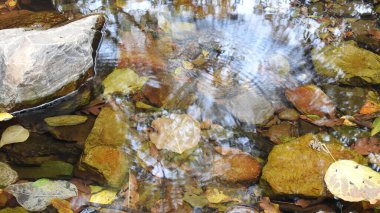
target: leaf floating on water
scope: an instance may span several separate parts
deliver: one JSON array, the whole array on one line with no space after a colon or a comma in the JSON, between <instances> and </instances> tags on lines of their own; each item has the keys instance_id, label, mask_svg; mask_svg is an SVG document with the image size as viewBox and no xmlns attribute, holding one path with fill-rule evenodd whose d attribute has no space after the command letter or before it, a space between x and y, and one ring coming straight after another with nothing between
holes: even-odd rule
<instances>
[{"instance_id":1,"label":"leaf floating on water","mask_svg":"<svg viewBox=\"0 0 380 213\"><path fill-rule=\"evenodd\" d=\"M72 115L60 115L62 116L49 117L44 119L45 122L50 126L56 127L59 126L69 126L81 124L86 122L88 118L86 117L88 116Z\"/></svg>"},{"instance_id":2,"label":"leaf floating on water","mask_svg":"<svg viewBox=\"0 0 380 213\"><path fill-rule=\"evenodd\" d=\"M0 187L5 187L12 184L17 181L18 177L18 176L17 172L12 169L11 167L4 163L0 162Z\"/></svg>"},{"instance_id":3,"label":"leaf floating on water","mask_svg":"<svg viewBox=\"0 0 380 213\"><path fill-rule=\"evenodd\" d=\"M117 191L113 190L105 189L107 190L103 190L97 193L92 195L90 199L90 202L100 204L110 204L116 199Z\"/></svg>"},{"instance_id":4,"label":"leaf floating on water","mask_svg":"<svg viewBox=\"0 0 380 213\"><path fill-rule=\"evenodd\" d=\"M324 178L327 187L330 192L334 195L346 201L353 202L364 201L368 201L372 204L377 202L380 198L380 174L370 168L366 166L361 165L353 161L349 160L338 160L329 166Z\"/></svg>"},{"instance_id":5,"label":"leaf floating on water","mask_svg":"<svg viewBox=\"0 0 380 213\"><path fill-rule=\"evenodd\" d=\"M19 204L26 209L30 211L42 211L51 204L51 200L55 198L63 199L67 199L78 195L77 189L75 185L67 181L63 181L59 180L57 181L53 181L46 179L40 179L35 182L31 182L25 183L15 184L8 186L5 190L15 196Z\"/></svg>"},{"instance_id":6,"label":"leaf floating on water","mask_svg":"<svg viewBox=\"0 0 380 213\"><path fill-rule=\"evenodd\" d=\"M5 145L15 143L25 142L29 137L29 131L20 125L15 125L7 128L2 134L0 142L0 148Z\"/></svg>"},{"instance_id":7,"label":"leaf floating on water","mask_svg":"<svg viewBox=\"0 0 380 213\"><path fill-rule=\"evenodd\" d=\"M380 133L380 117L379 117L375 119L372 125L371 136L373 136L377 134L379 131Z\"/></svg>"},{"instance_id":8,"label":"leaf floating on water","mask_svg":"<svg viewBox=\"0 0 380 213\"><path fill-rule=\"evenodd\" d=\"M58 210L58 213L73 213L73 211L71 209L70 202L68 202L68 201L56 198L52 199L51 202L52 206Z\"/></svg>"},{"instance_id":9,"label":"leaf floating on water","mask_svg":"<svg viewBox=\"0 0 380 213\"><path fill-rule=\"evenodd\" d=\"M6 121L12 119L13 117L14 116L9 113L2 112L1 114L0 112L0 123L2 121Z\"/></svg>"},{"instance_id":10,"label":"leaf floating on water","mask_svg":"<svg viewBox=\"0 0 380 213\"><path fill-rule=\"evenodd\" d=\"M115 69L112 73L107 76L103 82L104 90L103 94L108 95L114 93L118 93L127 94L131 92L134 92L142 88L144 84L148 81L148 77L141 77L134 72L133 70L126 68L122 69Z\"/></svg>"},{"instance_id":11,"label":"leaf floating on water","mask_svg":"<svg viewBox=\"0 0 380 213\"><path fill-rule=\"evenodd\" d=\"M158 132L152 132L149 136L151 140L156 146L159 149L165 149L181 154L184 152L197 146L200 139L201 130L199 122L195 120L190 116L185 114L181 115L176 114L172 114L169 118L158 118L152 122L152 127Z\"/></svg>"},{"instance_id":12,"label":"leaf floating on water","mask_svg":"<svg viewBox=\"0 0 380 213\"><path fill-rule=\"evenodd\" d=\"M186 70L191 70L195 67L194 66L191 62L185 61L183 61L182 64L183 68L188 69Z\"/></svg>"}]
</instances>

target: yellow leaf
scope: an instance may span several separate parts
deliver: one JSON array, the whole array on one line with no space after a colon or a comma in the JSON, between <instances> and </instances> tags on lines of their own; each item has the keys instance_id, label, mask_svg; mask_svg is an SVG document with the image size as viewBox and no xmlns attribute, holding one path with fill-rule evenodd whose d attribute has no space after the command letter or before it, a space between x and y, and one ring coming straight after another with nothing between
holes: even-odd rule
<instances>
[{"instance_id":1,"label":"yellow leaf","mask_svg":"<svg viewBox=\"0 0 380 213\"><path fill-rule=\"evenodd\" d=\"M136 101L136 106L137 108L146 109L156 110L160 109L152 106L139 101L137 103Z\"/></svg>"},{"instance_id":2,"label":"yellow leaf","mask_svg":"<svg viewBox=\"0 0 380 213\"><path fill-rule=\"evenodd\" d=\"M182 64L183 68L188 69L186 70L190 70L194 68L194 65L192 63L187 61L183 61Z\"/></svg>"},{"instance_id":3,"label":"yellow leaf","mask_svg":"<svg viewBox=\"0 0 380 213\"><path fill-rule=\"evenodd\" d=\"M368 201L372 204L376 203L380 198L380 174L376 172L370 168L366 166L361 165L353 161L349 160L339 160L330 165L325 175L324 179L327 187L331 193L340 198L346 201L354 202L363 201Z\"/></svg>"},{"instance_id":4,"label":"yellow leaf","mask_svg":"<svg viewBox=\"0 0 380 213\"><path fill-rule=\"evenodd\" d=\"M137 91L142 88L144 84L148 81L148 77L141 77L132 70L127 68L122 68L124 69L116 69L110 74L105 78L103 82L104 90L103 94L105 95L109 95L113 93L117 93L128 94L128 93Z\"/></svg>"},{"instance_id":5,"label":"yellow leaf","mask_svg":"<svg viewBox=\"0 0 380 213\"><path fill-rule=\"evenodd\" d=\"M5 121L9 120L13 118L13 115L9 114L10 113L2 112L4 113L0 113L0 121Z\"/></svg>"},{"instance_id":6,"label":"yellow leaf","mask_svg":"<svg viewBox=\"0 0 380 213\"><path fill-rule=\"evenodd\" d=\"M90 199L90 202L94 203L103 204L110 204L114 201L116 197L117 191L111 190L104 190L92 195Z\"/></svg>"},{"instance_id":7,"label":"yellow leaf","mask_svg":"<svg viewBox=\"0 0 380 213\"><path fill-rule=\"evenodd\" d=\"M94 194L99 192L103 190L103 187L94 185L90 185L89 187L90 187L91 194Z\"/></svg>"},{"instance_id":8,"label":"yellow leaf","mask_svg":"<svg viewBox=\"0 0 380 213\"><path fill-rule=\"evenodd\" d=\"M69 126L81 124L87 121L87 116L73 115L60 115L62 116L57 116L45 118L44 121L50 126L56 127L57 126Z\"/></svg>"},{"instance_id":9,"label":"yellow leaf","mask_svg":"<svg viewBox=\"0 0 380 213\"><path fill-rule=\"evenodd\" d=\"M62 199L55 198L51 200L51 202L52 206L58 210L58 213L73 213L73 211L71 209L70 202L67 201Z\"/></svg>"},{"instance_id":10,"label":"yellow leaf","mask_svg":"<svg viewBox=\"0 0 380 213\"><path fill-rule=\"evenodd\" d=\"M29 137L29 131L20 125L14 125L9 127L2 133L0 143L0 148L5 145L15 143L25 142Z\"/></svg>"},{"instance_id":11,"label":"yellow leaf","mask_svg":"<svg viewBox=\"0 0 380 213\"><path fill-rule=\"evenodd\" d=\"M206 57L209 55L209 52L206 50L202 50L202 54L205 58Z\"/></svg>"},{"instance_id":12,"label":"yellow leaf","mask_svg":"<svg viewBox=\"0 0 380 213\"><path fill-rule=\"evenodd\" d=\"M232 198L229 196L224 194L223 191L220 191L216 188L211 188L206 191L206 196L209 203L220 203L233 202L233 201L237 202L241 202L240 200L236 198Z\"/></svg>"}]
</instances>

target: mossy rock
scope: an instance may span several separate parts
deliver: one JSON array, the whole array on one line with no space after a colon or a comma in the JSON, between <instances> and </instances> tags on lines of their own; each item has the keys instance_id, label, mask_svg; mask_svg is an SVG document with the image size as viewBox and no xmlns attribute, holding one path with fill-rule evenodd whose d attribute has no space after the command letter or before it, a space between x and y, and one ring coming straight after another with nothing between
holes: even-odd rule
<instances>
[{"instance_id":1,"label":"mossy rock","mask_svg":"<svg viewBox=\"0 0 380 213\"><path fill-rule=\"evenodd\" d=\"M328 168L334 161L328 153L322 151L318 151L310 147L310 143L319 136L312 134L307 134L298 138L293 141L275 146L269 155L267 164L264 166L263 171L262 180L266 181L270 186L275 194L286 195L299 195L316 197L329 195L324 183L324 175ZM329 143L325 143L327 147L336 160L341 159L350 159L362 164L366 162L362 156L346 148L338 143L331 137L328 137L331 139Z\"/></svg>"},{"instance_id":2,"label":"mossy rock","mask_svg":"<svg viewBox=\"0 0 380 213\"><path fill-rule=\"evenodd\" d=\"M351 85L376 84L380 84L380 56L370 51L361 48L353 41L348 41L338 45L329 45L319 49L314 49L312 52L313 63L318 74L327 77L336 79L341 83Z\"/></svg>"}]
</instances>

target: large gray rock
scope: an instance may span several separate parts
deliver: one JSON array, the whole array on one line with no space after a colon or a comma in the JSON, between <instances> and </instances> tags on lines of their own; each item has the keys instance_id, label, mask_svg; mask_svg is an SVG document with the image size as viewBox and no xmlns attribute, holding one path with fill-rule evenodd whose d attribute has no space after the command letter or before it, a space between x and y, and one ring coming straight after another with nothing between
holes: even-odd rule
<instances>
[{"instance_id":1,"label":"large gray rock","mask_svg":"<svg viewBox=\"0 0 380 213\"><path fill-rule=\"evenodd\" d=\"M59 97L72 91L77 88L76 82L84 78L93 64L93 43L96 31L99 27L99 21L102 18L98 15L93 15L68 24L64 26L45 30L30 30L22 28L0 30L0 72L0 111L7 110L12 110L15 106L26 105L24 106L38 105L50 98L50 101L55 93L59 92Z\"/></svg>"}]
</instances>

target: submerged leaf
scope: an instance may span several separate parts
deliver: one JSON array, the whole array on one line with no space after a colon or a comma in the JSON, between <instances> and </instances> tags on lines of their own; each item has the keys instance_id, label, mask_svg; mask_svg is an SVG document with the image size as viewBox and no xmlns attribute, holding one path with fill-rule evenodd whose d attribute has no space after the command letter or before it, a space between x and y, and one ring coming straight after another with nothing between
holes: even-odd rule
<instances>
[{"instance_id":1,"label":"submerged leaf","mask_svg":"<svg viewBox=\"0 0 380 213\"><path fill-rule=\"evenodd\" d=\"M240 202L242 201L236 198L231 197L223 193L223 191L219 191L219 189L215 188L208 188L205 194L208 201L208 202L213 203L218 203L235 202Z\"/></svg>"},{"instance_id":2,"label":"submerged leaf","mask_svg":"<svg viewBox=\"0 0 380 213\"><path fill-rule=\"evenodd\" d=\"M379 131L380 133L380 117L379 117L375 119L372 125L371 136L373 136L377 134Z\"/></svg>"},{"instance_id":3,"label":"submerged leaf","mask_svg":"<svg viewBox=\"0 0 380 213\"><path fill-rule=\"evenodd\" d=\"M5 145L15 143L25 142L29 137L29 131L20 125L15 125L8 127L3 133L1 137L0 144L0 148Z\"/></svg>"},{"instance_id":4,"label":"submerged leaf","mask_svg":"<svg viewBox=\"0 0 380 213\"><path fill-rule=\"evenodd\" d=\"M107 190L103 190L97 193L92 195L90 199L90 202L100 204L111 204L116 198L117 191L113 190L111 190L105 189Z\"/></svg>"},{"instance_id":5,"label":"submerged leaf","mask_svg":"<svg viewBox=\"0 0 380 213\"><path fill-rule=\"evenodd\" d=\"M173 114L167 118L158 118L152 122L152 127L158 132L154 132L149 135L152 142L156 145L158 149L165 149L181 154L184 152L197 146L200 139L200 135L201 131L199 122L194 119L188 115L185 114L181 115Z\"/></svg>"},{"instance_id":6,"label":"submerged leaf","mask_svg":"<svg viewBox=\"0 0 380 213\"><path fill-rule=\"evenodd\" d=\"M362 114L369 114L376 113L376 112L380 111L380 104L374 101L370 100L366 100L365 104L361 108L359 113Z\"/></svg>"},{"instance_id":7,"label":"submerged leaf","mask_svg":"<svg viewBox=\"0 0 380 213\"><path fill-rule=\"evenodd\" d=\"M4 163L0 162L0 187L5 187L11 184L12 184L17 181L18 177L18 176L17 172L12 169L11 167Z\"/></svg>"},{"instance_id":8,"label":"submerged leaf","mask_svg":"<svg viewBox=\"0 0 380 213\"><path fill-rule=\"evenodd\" d=\"M134 72L133 70L126 68L122 69L115 69L112 73L107 76L103 82L104 88L105 86L103 94L106 95L114 93L117 93L128 94L129 92L133 92L138 90L142 88L143 85L147 82L148 78L149 77L141 77Z\"/></svg>"},{"instance_id":9,"label":"submerged leaf","mask_svg":"<svg viewBox=\"0 0 380 213\"><path fill-rule=\"evenodd\" d=\"M259 206L260 204L260 206L264 211L264 213L281 213L280 208L279 210L279 205L277 204L272 203L268 197L263 197L260 201Z\"/></svg>"},{"instance_id":10,"label":"submerged leaf","mask_svg":"<svg viewBox=\"0 0 380 213\"><path fill-rule=\"evenodd\" d=\"M45 122L50 126L56 127L57 126L69 126L81 124L87 121L87 116L73 115L60 115L62 116L49 117L44 119Z\"/></svg>"},{"instance_id":11,"label":"submerged leaf","mask_svg":"<svg viewBox=\"0 0 380 213\"><path fill-rule=\"evenodd\" d=\"M380 198L380 174L368 167L359 164L353 161L349 160L339 160L330 165L325 175L324 179L327 187L331 193L340 198L346 201L354 202L363 201L368 201L372 204L377 202Z\"/></svg>"},{"instance_id":12,"label":"submerged leaf","mask_svg":"<svg viewBox=\"0 0 380 213\"><path fill-rule=\"evenodd\" d=\"M3 112L1 113L0 114L0 121L5 121L9 120L13 118L13 115L12 115L8 113Z\"/></svg>"},{"instance_id":13,"label":"submerged leaf","mask_svg":"<svg viewBox=\"0 0 380 213\"><path fill-rule=\"evenodd\" d=\"M55 198L65 199L77 196L78 192L75 185L67 181L60 181L62 180L53 181L46 179L42 179L35 182L31 182L15 184L8 186L5 190L13 195L21 206L30 211L41 211L51 204L51 200Z\"/></svg>"},{"instance_id":14,"label":"submerged leaf","mask_svg":"<svg viewBox=\"0 0 380 213\"><path fill-rule=\"evenodd\" d=\"M127 184L125 184L121 191L119 193L124 199L123 203L123 207L135 209L137 209L137 204L139 201L138 183L136 178L134 174L130 172L129 175L129 180Z\"/></svg>"},{"instance_id":15,"label":"submerged leaf","mask_svg":"<svg viewBox=\"0 0 380 213\"><path fill-rule=\"evenodd\" d=\"M67 201L62 199L55 198L51 200L51 202L52 206L58 210L58 213L73 213L73 211L71 209L70 202Z\"/></svg>"}]
</instances>

